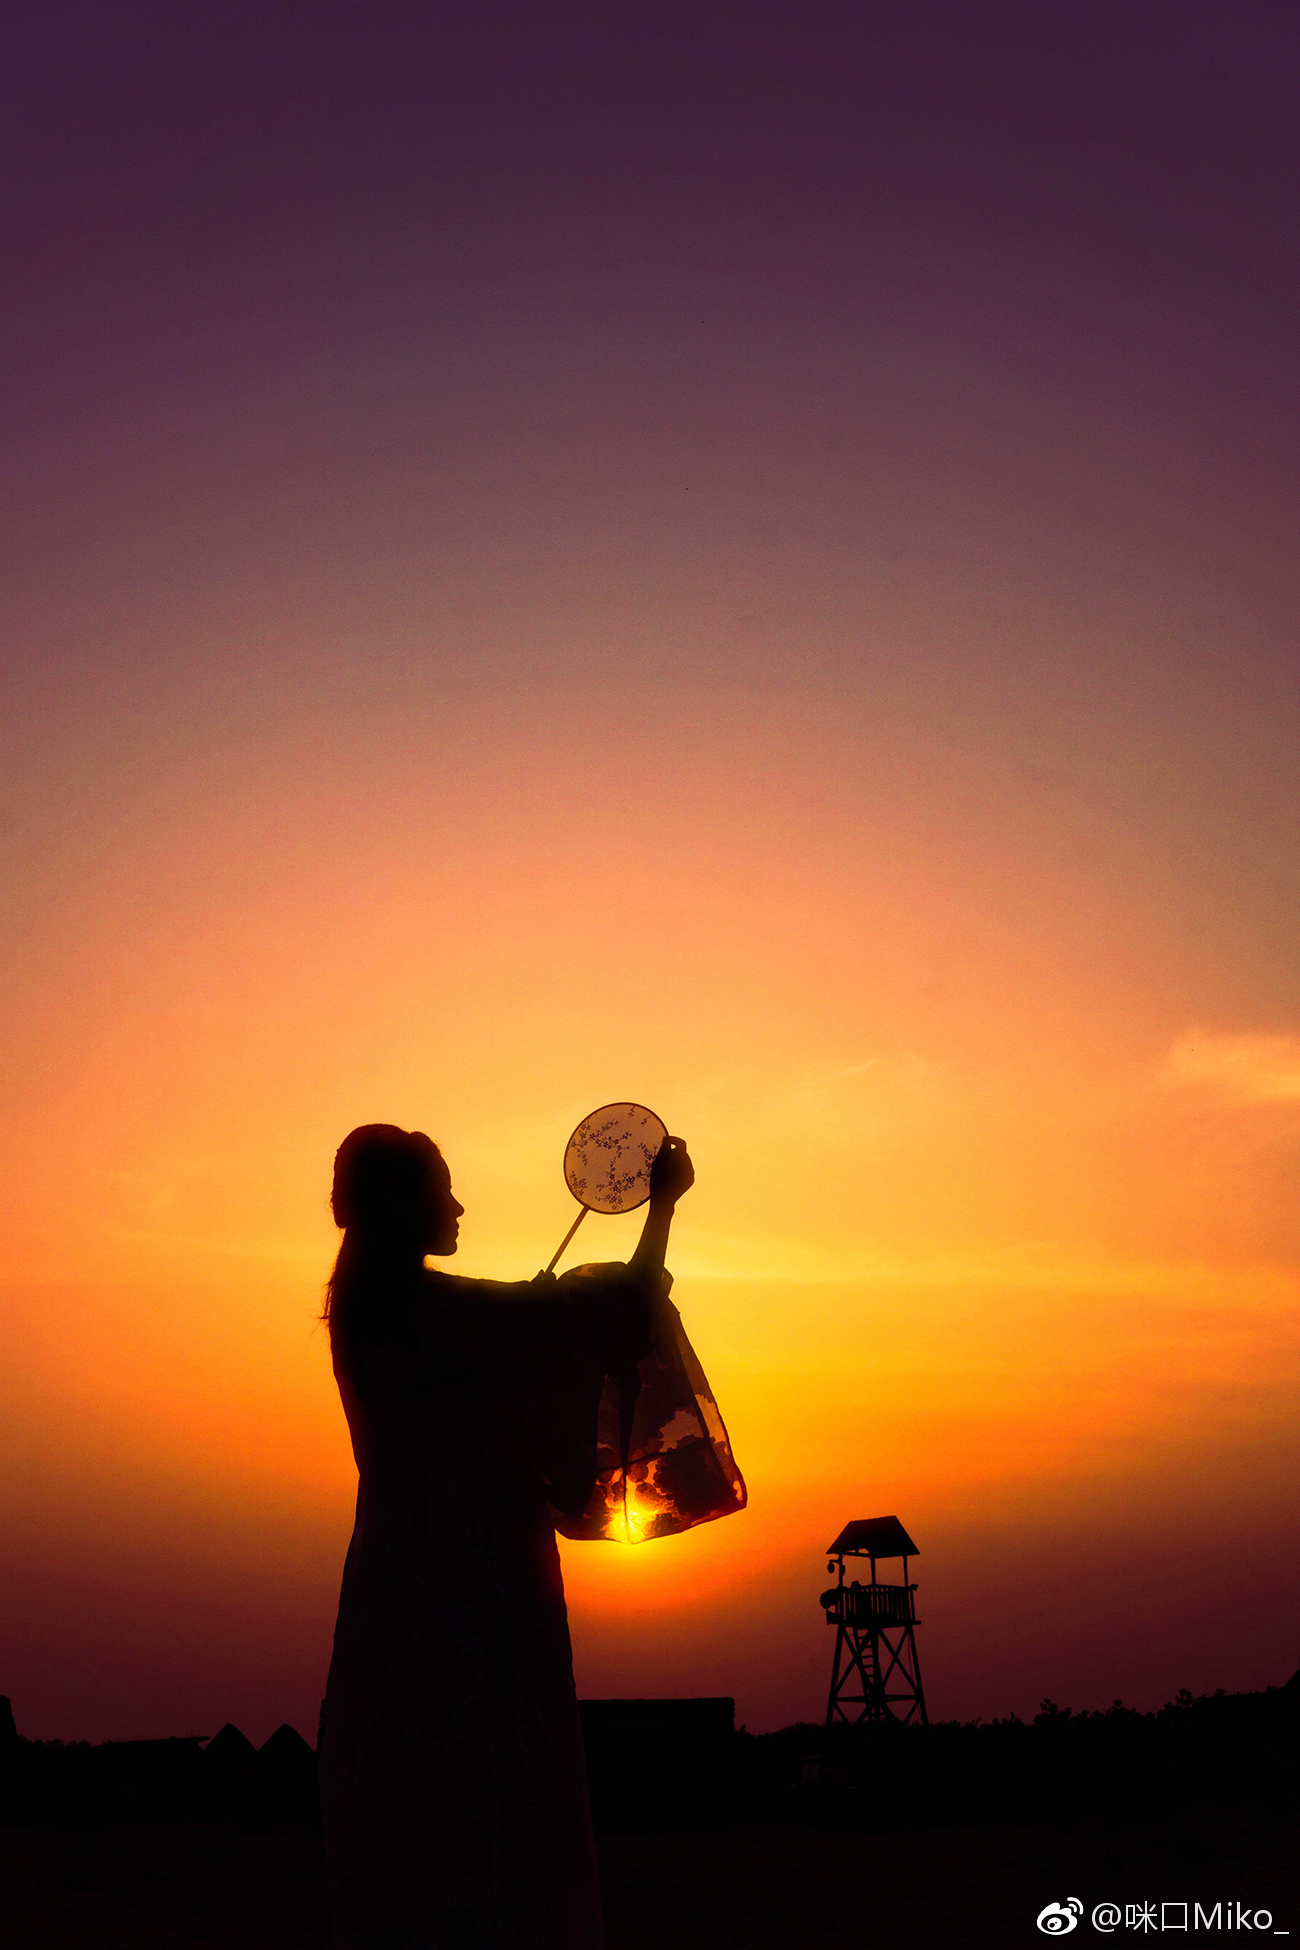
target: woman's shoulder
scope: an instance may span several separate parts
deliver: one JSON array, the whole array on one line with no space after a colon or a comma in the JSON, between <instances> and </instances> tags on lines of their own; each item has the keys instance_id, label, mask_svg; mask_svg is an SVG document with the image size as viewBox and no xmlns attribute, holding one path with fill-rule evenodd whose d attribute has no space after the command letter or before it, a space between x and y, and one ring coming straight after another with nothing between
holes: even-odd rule
<instances>
[{"instance_id":1,"label":"woman's shoulder","mask_svg":"<svg viewBox=\"0 0 1300 1950\"><path fill-rule=\"evenodd\" d=\"M425 1269L418 1298L411 1311L411 1320L421 1338L430 1333L466 1338L487 1352L492 1345L508 1339L536 1312L536 1290L527 1282L504 1282Z\"/></svg>"},{"instance_id":2,"label":"woman's shoulder","mask_svg":"<svg viewBox=\"0 0 1300 1950\"><path fill-rule=\"evenodd\" d=\"M518 1303L531 1297L533 1290L530 1281L507 1282L449 1273L438 1269L424 1269L419 1296L427 1300L448 1303L492 1303L501 1304Z\"/></svg>"}]
</instances>

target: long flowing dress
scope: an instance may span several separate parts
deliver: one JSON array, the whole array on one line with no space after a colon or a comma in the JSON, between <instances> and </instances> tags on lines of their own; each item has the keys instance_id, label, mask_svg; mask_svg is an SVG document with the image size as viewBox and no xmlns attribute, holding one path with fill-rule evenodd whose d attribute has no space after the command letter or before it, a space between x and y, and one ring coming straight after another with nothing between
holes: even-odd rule
<instances>
[{"instance_id":1,"label":"long flowing dress","mask_svg":"<svg viewBox=\"0 0 1300 1950\"><path fill-rule=\"evenodd\" d=\"M356 1522L346 1561L325 1704L319 1775L336 1946L343 1950L602 1950L599 1886L555 1526L574 1536L637 1539L739 1509L746 1499L711 1397L671 1305L623 1266L577 1268L550 1290L427 1273L405 1337L365 1350L362 1393L337 1373L359 1473ZM702 1450L725 1452L725 1467L704 1468ZM673 1515L670 1478L690 1488Z\"/></svg>"},{"instance_id":2,"label":"long flowing dress","mask_svg":"<svg viewBox=\"0 0 1300 1950\"><path fill-rule=\"evenodd\" d=\"M336 1942L350 1950L601 1950L600 1898L561 1576L549 1497L582 1507L604 1372L639 1352L647 1307L636 1281L612 1279L579 1295L429 1273L406 1338L366 1349L363 1393L338 1376L359 1473L356 1522L344 1570L321 1747L321 1791Z\"/></svg>"}]
</instances>

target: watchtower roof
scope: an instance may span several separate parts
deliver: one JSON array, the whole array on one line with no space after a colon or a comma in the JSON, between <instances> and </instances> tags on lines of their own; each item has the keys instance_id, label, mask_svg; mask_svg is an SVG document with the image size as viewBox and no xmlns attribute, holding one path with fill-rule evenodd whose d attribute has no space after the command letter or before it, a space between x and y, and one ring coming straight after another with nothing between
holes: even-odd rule
<instances>
[{"instance_id":1,"label":"watchtower roof","mask_svg":"<svg viewBox=\"0 0 1300 1950\"><path fill-rule=\"evenodd\" d=\"M872 1519L856 1520L847 1524L826 1552L828 1556L859 1555L881 1559L919 1555L919 1550L895 1515Z\"/></svg>"}]
</instances>

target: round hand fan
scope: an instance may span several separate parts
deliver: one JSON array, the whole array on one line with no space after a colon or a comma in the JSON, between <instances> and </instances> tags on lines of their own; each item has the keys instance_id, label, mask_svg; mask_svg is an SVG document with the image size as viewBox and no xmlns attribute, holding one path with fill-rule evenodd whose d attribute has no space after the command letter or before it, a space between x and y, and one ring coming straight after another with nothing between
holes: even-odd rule
<instances>
[{"instance_id":1,"label":"round hand fan","mask_svg":"<svg viewBox=\"0 0 1300 1950\"><path fill-rule=\"evenodd\" d=\"M546 1269L551 1272L589 1210L610 1214L632 1211L649 1200L651 1166L668 1133L665 1125L650 1109L633 1103L613 1103L597 1109L579 1123L566 1144L563 1167L566 1183L582 1208Z\"/></svg>"}]
</instances>

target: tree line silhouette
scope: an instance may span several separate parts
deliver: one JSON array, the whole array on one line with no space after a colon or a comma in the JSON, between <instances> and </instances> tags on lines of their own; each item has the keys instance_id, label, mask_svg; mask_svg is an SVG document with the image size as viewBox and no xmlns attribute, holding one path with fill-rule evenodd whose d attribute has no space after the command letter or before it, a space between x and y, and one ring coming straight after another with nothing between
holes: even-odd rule
<instances>
[{"instance_id":1,"label":"tree line silhouette","mask_svg":"<svg viewBox=\"0 0 1300 1950\"><path fill-rule=\"evenodd\" d=\"M755 1819L867 1828L976 1825L1078 1818L1105 1812L1135 1818L1190 1804L1293 1806L1300 1797L1300 1677L1298 1672L1286 1685L1246 1694L1180 1695L1158 1711L1142 1713L1117 1701L1107 1710L1075 1712L1046 1698L1033 1719L932 1723L930 1727L798 1724L763 1736L735 1728L731 1699L585 1701L580 1704L595 1824L602 1833L708 1827ZM8 1825L82 1825L186 1820L319 1825L315 1751L294 1728L283 1724L258 1750L234 1724L206 1737L91 1743L30 1740L19 1736L8 1700L0 1700L0 1818Z\"/></svg>"}]
</instances>

